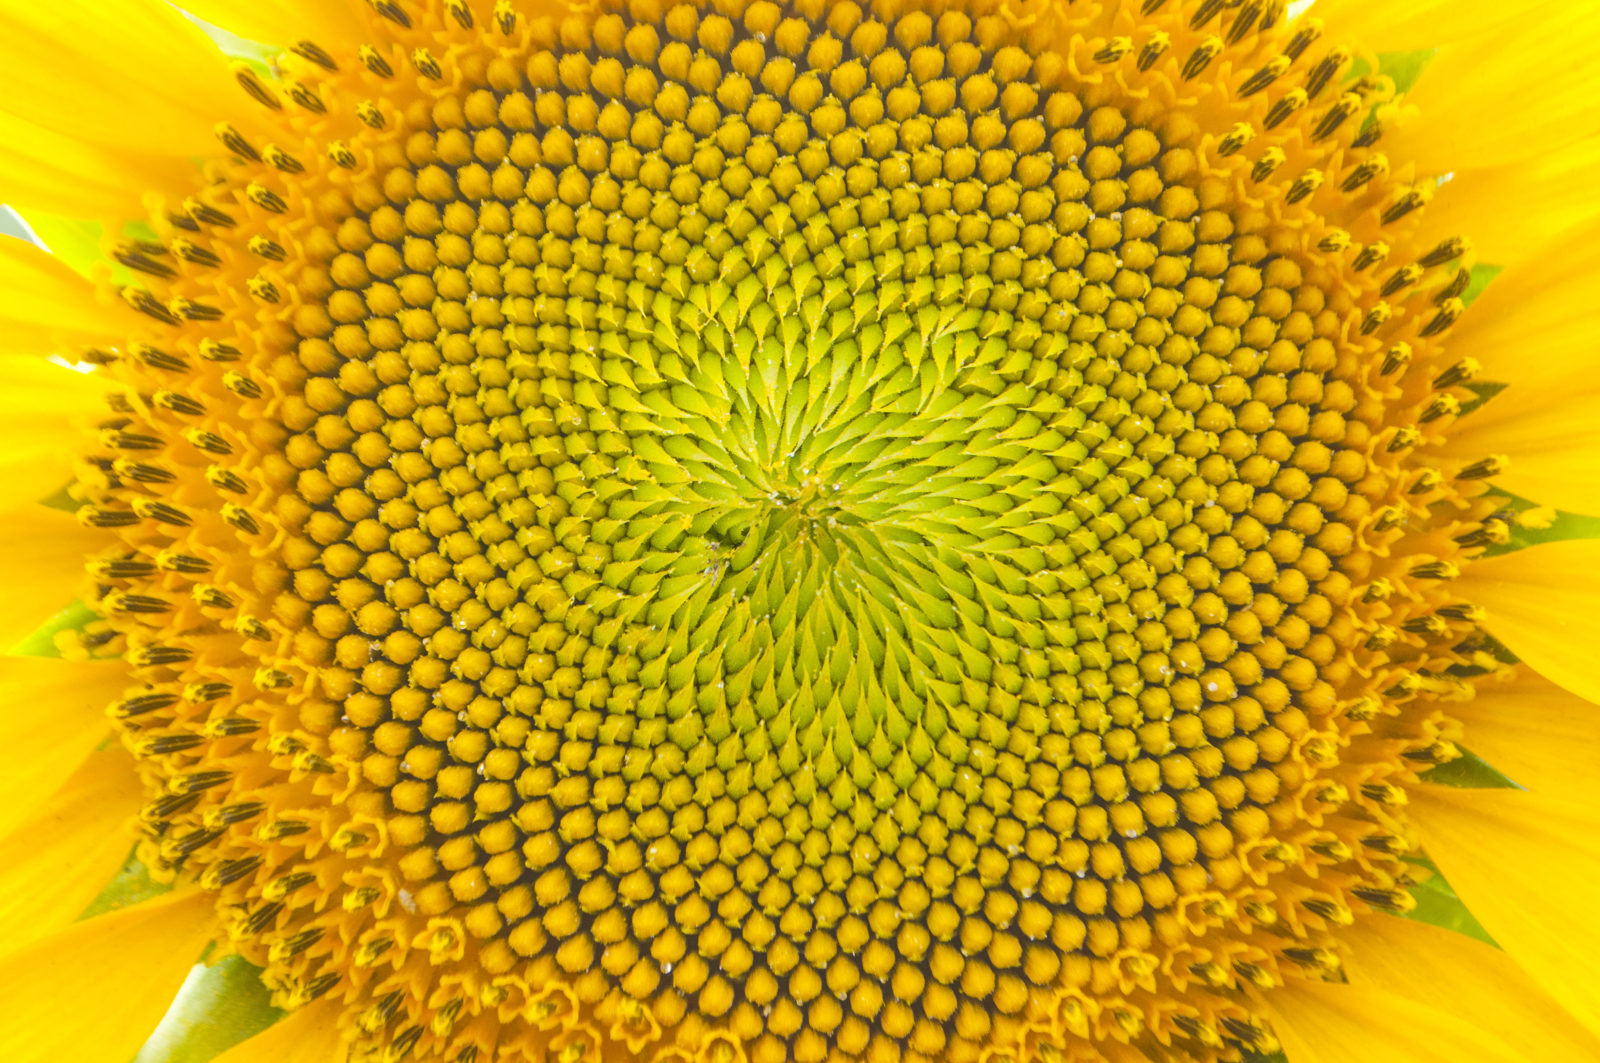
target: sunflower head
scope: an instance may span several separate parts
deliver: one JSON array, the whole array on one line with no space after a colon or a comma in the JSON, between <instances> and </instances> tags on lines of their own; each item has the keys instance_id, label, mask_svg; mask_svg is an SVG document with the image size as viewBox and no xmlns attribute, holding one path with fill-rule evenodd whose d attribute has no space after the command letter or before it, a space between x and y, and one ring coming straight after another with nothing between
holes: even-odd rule
<instances>
[{"instance_id":1,"label":"sunflower head","mask_svg":"<svg viewBox=\"0 0 1600 1063\"><path fill-rule=\"evenodd\" d=\"M110 245L116 280L88 320L35 315L109 399L72 489L94 620L62 643L126 685L108 711L144 785L139 857L159 878L199 885L280 1006L334 1016L354 1059L476 1061L630 1059L764 1063L1257 1058L1282 1043L1273 1003L1346 981L1350 941L1379 912L1410 912L1418 835L1407 806L1428 771L1462 757L1459 706L1509 674L1486 552L1510 543L1517 508L1491 486L1516 466L1501 448L1460 442L1487 390L1484 345L1453 342L1476 276L1473 244L1427 219L1439 182L1402 153L1417 140L1384 64L1270 1L874 4L819 0L547 5L380 2L317 13L195 3L198 14L294 44L271 63L194 77L243 89L203 118L166 95L173 143L212 145L203 171L146 163L148 226ZM155 41L184 36L180 21L139 4ZM84 299L77 280L56 272L39 293Z\"/></svg>"}]
</instances>

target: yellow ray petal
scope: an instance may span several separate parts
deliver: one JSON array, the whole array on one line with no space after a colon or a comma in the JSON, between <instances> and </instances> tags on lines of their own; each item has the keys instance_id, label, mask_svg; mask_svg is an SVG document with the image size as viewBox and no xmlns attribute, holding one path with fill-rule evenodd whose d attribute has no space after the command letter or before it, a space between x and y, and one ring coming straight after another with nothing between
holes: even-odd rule
<instances>
[{"instance_id":1,"label":"yellow ray petal","mask_svg":"<svg viewBox=\"0 0 1600 1063\"><path fill-rule=\"evenodd\" d=\"M1290 1063L1534 1063L1534 1059L1493 1035L1475 1027L1454 1011L1442 1011L1360 983L1338 984L1294 980L1265 996L1266 1007Z\"/></svg>"},{"instance_id":2,"label":"yellow ray petal","mask_svg":"<svg viewBox=\"0 0 1600 1063\"><path fill-rule=\"evenodd\" d=\"M1591 802L1580 803L1558 795L1507 789L1478 790L1427 785L1414 794L1410 807L1424 846L1473 915L1539 985L1593 1032L1600 1033L1600 981L1594 978L1594 957L1600 949L1600 929L1594 921L1594 884L1600 880L1600 827Z\"/></svg>"},{"instance_id":3,"label":"yellow ray petal","mask_svg":"<svg viewBox=\"0 0 1600 1063\"><path fill-rule=\"evenodd\" d=\"M0 717L11 753L6 771L0 773L0 832L9 832L53 795L110 732L104 709L130 682L126 665L119 661L68 661L46 658L0 657Z\"/></svg>"},{"instance_id":4,"label":"yellow ray petal","mask_svg":"<svg viewBox=\"0 0 1600 1063\"><path fill-rule=\"evenodd\" d=\"M71 603L82 582L84 561L90 552L102 548L111 541L105 532L85 528L70 514L42 505L0 514L0 553L8 559L4 586L6 607L0 614L0 648L11 647L51 615Z\"/></svg>"},{"instance_id":5,"label":"yellow ray petal","mask_svg":"<svg viewBox=\"0 0 1600 1063\"><path fill-rule=\"evenodd\" d=\"M12 948L72 923L104 888L127 858L137 836L132 823L143 797L132 756L119 748L91 754L60 792L34 817L0 839L0 941Z\"/></svg>"},{"instance_id":6,"label":"yellow ray petal","mask_svg":"<svg viewBox=\"0 0 1600 1063\"><path fill-rule=\"evenodd\" d=\"M1340 936L1352 953L1350 976L1385 993L1403 996L1440 1011L1465 1016L1474 1025L1542 1060L1600 1059L1600 1041L1546 994L1508 953L1464 935L1413 920L1382 914L1357 923Z\"/></svg>"},{"instance_id":7,"label":"yellow ray petal","mask_svg":"<svg viewBox=\"0 0 1600 1063\"><path fill-rule=\"evenodd\" d=\"M1380 52L1397 52L1436 48L1442 44L1472 38L1497 29L1510 22L1520 9L1507 5L1463 3L1458 0L1412 0L1406 3L1374 3L1369 0L1317 0L1309 14L1324 21L1331 39L1358 43Z\"/></svg>"},{"instance_id":8,"label":"yellow ray petal","mask_svg":"<svg viewBox=\"0 0 1600 1063\"><path fill-rule=\"evenodd\" d=\"M235 1046L216 1058L214 1063L335 1063L342 1058L342 1042L338 1027L339 1006L334 1001L322 1000L290 1014L272 1026Z\"/></svg>"},{"instance_id":9,"label":"yellow ray petal","mask_svg":"<svg viewBox=\"0 0 1600 1063\"><path fill-rule=\"evenodd\" d=\"M1588 140L1512 165L1463 170L1441 185L1422 215L1418 242L1430 247L1453 236L1469 236L1481 261L1507 267L1516 264L1543 250L1551 241L1600 217L1600 201L1593 193L1593 171L1600 154L1600 145L1593 140Z\"/></svg>"},{"instance_id":10,"label":"yellow ray petal","mask_svg":"<svg viewBox=\"0 0 1600 1063\"><path fill-rule=\"evenodd\" d=\"M1464 465L1490 456L1507 460L1505 470L1494 475L1494 485L1521 496L1571 512L1600 515L1600 395L1574 394L1569 386L1558 382L1515 384L1495 396L1481 409L1452 426L1449 441L1449 456Z\"/></svg>"},{"instance_id":11,"label":"yellow ray petal","mask_svg":"<svg viewBox=\"0 0 1600 1063\"><path fill-rule=\"evenodd\" d=\"M1466 731L1464 744L1518 784L1533 791L1587 802L1593 799L1596 767L1600 765L1600 707L1565 691L1525 669L1515 681L1498 684L1481 683L1473 700L1450 704L1448 712L1462 722Z\"/></svg>"},{"instance_id":12,"label":"yellow ray petal","mask_svg":"<svg viewBox=\"0 0 1600 1063\"><path fill-rule=\"evenodd\" d=\"M351 41L361 42L361 22L355 8L344 0L186 0L184 9L204 20L249 40L289 45L307 39L324 46Z\"/></svg>"},{"instance_id":13,"label":"yellow ray petal","mask_svg":"<svg viewBox=\"0 0 1600 1063\"><path fill-rule=\"evenodd\" d=\"M95 147L71 136L48 130L0 111L0 142L8 147L0 157L0 201L20 208L41 210L66 216L118 221L145 216L144 195L153 190L181 190L193 185L199 171L185 159L147 155L125 149L109 150Z\"/></svg>"},{"instance_id":14,"label":"yellow ray petal","mask_svg":"<svg viewBox=\"0 0 1600 1063\"><path fill-rule=\"evenodd\" d=\"M106 394L113 386L106 373L80 373L46 359L16 358L0 360L0 513L52 497L71 482L76 463L89 438L89 429L95 419L107 415Z\"/></svg>"},{"instance_id":15,"label":"yellow ray petal","mask_svg":"<svg viewBox=\"0 0 1600 1063\"><path fill-rule=\"evenodd\" d=\"M1600 635L1600 540L1575 540L1542 544L1470 564L1458 585L1462 597L1486 609L1488 630L1541 675L1580 696L1600 701L1600 675L1594 667L1594 648Z\"/></svg>"},{"instance_id":16,"label":"yellow ray petal","mask_svg":"<svg viewBox=\"0 0 1600 1063\"><path fill-rule=\"evenodd\" d=\"M70 1061L74 1063L127 1063L165 1012L187 974L216 930L211 898L201 891L170 894L125 910L81 922L0 958L0 1058L21 1061Z\"/></svg>"},{"instance_id":17,"label":"yellow ray petal","mask_svg":"<svg viewBox=\"0 0 1600 1063\"><path fill-rule=\"evenodd\" d=\"M233 82L224 59L200 29L170 5L152 0L120 0L113 8L82 4L45 4L27 0L0 0L0 96L5 110L42 127L97 143L156 154L197 154L215 151L214 124L233 116L218 110L244 110L247 100Z\"/></svg>"},{"instance_id":18,"label":"yellow ray petal","mask_svg":"<svg viewBox=\"0 0 1600 1063\"><path fill-rule=\"evenodd\" d=\"M1594 394L1598 389L1588 370L1600 328L1588 307L1590 280L1600 268L1600 225L1591 224L1573 231L1495 277L1452 330L1451 349L1458 357L1471 357L1482 365L1485 378L1529 388L1571 385L1570 394Z\"/></svg>"},{"instance_id":19,"label":"yellow ray petal","mask_svg":"<svg viewBox=\"0 0 1600 1063\"><path fill-rule=\"evenodd\" d=\"M60 348L120 339L137 323L130 308L99 297L94 284L36 245L17 238L5 237L0 238L0 353L51 354Z\"/></svg>"},{"instance_id":20,"label":"yellow ray petal","mask_svg":"<svg viewBox=\"0 0 1600 1063\"><path fill-rule=\"evenodd\" d=\"M1442 48L1407 95L1405 103L1418 109L1418 115L1384 134L1384 149L1392 158L1413 160L1422 172L1440 174L1519 161L1564 146L1592 133L1593 85L1600 63L1595 47L1600 30L1600 13L1590 5L1547 4L1537 18L1525 18L1522 9L1509 7L1512 17L1500 32L1489 33ZM1451 4L1464 11L1509 5ZM1538 71L1530 77L1530 64Z\"/></svg>"}]
</instances>

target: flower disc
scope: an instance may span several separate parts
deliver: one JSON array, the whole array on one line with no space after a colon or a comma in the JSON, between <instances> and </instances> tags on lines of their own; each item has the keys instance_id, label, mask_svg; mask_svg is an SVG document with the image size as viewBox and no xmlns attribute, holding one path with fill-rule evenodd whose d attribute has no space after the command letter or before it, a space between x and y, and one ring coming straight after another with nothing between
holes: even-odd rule
<instances>
[{"instance_id":1,"label":"flower disc","mask_svg":"<svg viewBox=\"0 0 1600 1063\"><path fill-rule=\"evenodd\" d=\"M224 126L233 161L121 259L151 279L126 297L166 332L118 353L130 393L91 477L84 522L116 529L123 545L94 563L99 606L143 685L113 708L159 794L146 808L150 861L218 891L238 942L289 1005L335 993L374 1058L872 1060L1097 1059L1116 1042L1222 1059L1275 1046L1255 996L1289 978L1337 976L1336 932L1366 907L1406 909L1404 784L1454 754L1437 710L1401 711L1416 695L1468 689L1477 614L1447 590L1468 552L1505 536L1477 485L1497 464L1438 467L1415 450L1459 412L1475 367L1445 358L1440 339L1461 311L1463 242L1417 245L1412 214L1424 200L1374 148L1383 80L1340 82L1351 56L1267 3L871 6L814 0L666 6L638 0L550 17L374 3L373 43L346 55L302 43L281 84L240 72L288 147Z\"/></svg>"}]
</instances>

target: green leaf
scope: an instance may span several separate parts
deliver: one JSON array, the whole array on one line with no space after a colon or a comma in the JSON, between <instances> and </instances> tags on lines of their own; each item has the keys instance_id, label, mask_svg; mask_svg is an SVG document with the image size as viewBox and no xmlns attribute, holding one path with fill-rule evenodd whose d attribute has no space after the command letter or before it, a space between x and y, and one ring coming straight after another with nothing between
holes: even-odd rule
<instances>
[{"instance_id":1,"label":"green leaf","mask_svg":"<svg viewBox=\"0 0 1600 1063\"><path fill-rule=\"evenodd\" d=\"M172 885L155 881L143 863L134 855L130 855L128 861L102 892L78 918L85 919L130 907L170 891Z\"/></svg>"},{"instance_id":2,"label":"green leaf","mask_svg":"<svg viewBox=\"0 0 1600 1063\"><path fill-rule=\"evenodd\" d=\"M165 1016L132 1063L205 1063L235 1045L272 1025L285 1014L271 1005L268 992L260 980L260 969L236 955L227 955L216 961L194 967Z\"/></svg>"},{"instance_id":3,"label":"green leaf","mask_svg":"<svg viewBox=\"0 0 1600 1063\"><path fill-rule=\"evenodd\" d=\"M1433 872L1425 881L1411 887L1410 891L1417 904L1414 910L1405 914L1407 918L1457 932L1491 945L1498 946L1457 895L1449 883L1430 860L1424 857L1409 861Z\"/></svg>"},{"instance_id":4,"label":"green leaf","mask_svg":"<svg viewBox=\"0 0 1600 1063\"><path fill-rule=\"evenodd\" d=\"M64 631L81 629L97 618L96 614L82 602L75 602L46 621L31 634L9 649L11 655L49 657L59 657L60 653L55 644L55 636Z\"/></svg>"},{"instance_id":5,"label":"green leaf","mask_svg":"<svg viewBox=\"0 0 1600 1063\"><path fill-rule=\"evenodd\" d=\"M106 260L101 251L102 224L95 222L68 218L37 211L30 211L24 216L27 225L40 243L59 260L81 274L88 275L92 266Z\"/></svg>"}]
</instances>

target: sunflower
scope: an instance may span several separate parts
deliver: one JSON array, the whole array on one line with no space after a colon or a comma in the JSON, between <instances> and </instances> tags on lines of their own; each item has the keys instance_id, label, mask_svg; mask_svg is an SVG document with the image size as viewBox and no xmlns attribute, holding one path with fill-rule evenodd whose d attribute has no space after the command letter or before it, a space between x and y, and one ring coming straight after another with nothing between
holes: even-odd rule
<instances>
[{"instance_id":1,"label":"sunflower","mask_svg":"<svg viewBox=\"0 0 1600 1063\"><path fill-rule=\"evenodd\" d=\"M127 1063L203 956L287 1013L224 1061L1046 1063L1600 1058L1593 774L1600 748L1600 544L1571 513L1600 513L1600 395L1589 366L1597 250L1592 86L1600 20L1582 4L1264 0L320 0L57 3L0 1L0 192L48 243L0 242L6 615L0 1000L7 1059ZM1475 922L1458 934L1431 911L1458 893Z\"/></svg>"}]
</instances>

